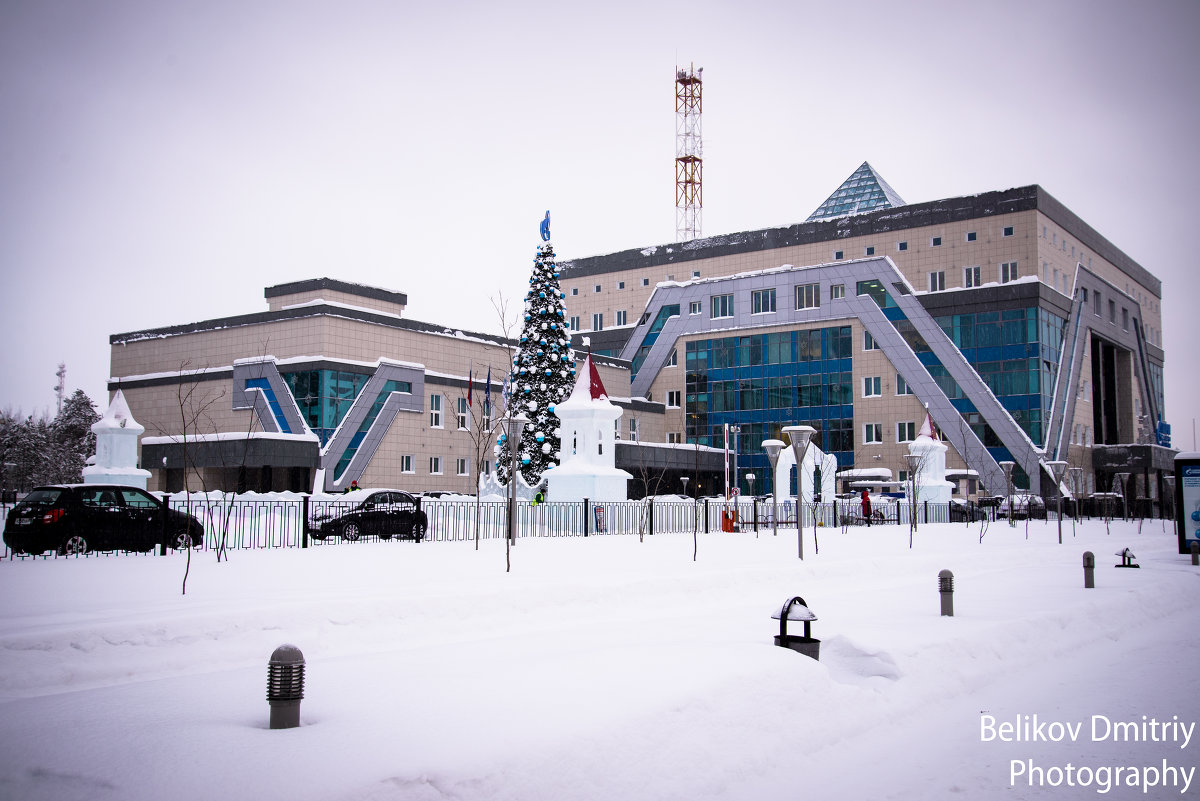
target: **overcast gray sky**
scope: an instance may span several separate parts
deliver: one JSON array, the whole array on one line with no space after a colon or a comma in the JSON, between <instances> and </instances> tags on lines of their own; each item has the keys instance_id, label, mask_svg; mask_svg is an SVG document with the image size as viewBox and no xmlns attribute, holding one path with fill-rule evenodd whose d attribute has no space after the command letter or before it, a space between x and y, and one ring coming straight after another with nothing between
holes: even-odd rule
<instances>
[{"instance_id":1,"label":"overcast gray sky","mask_svg":"<svg viewBox=\"0 0 1200 801\"><path fill-rule=\"evenodd\" d=\"M110 334L265 309L264 286L323 275L407 292L411 318L478 330L498 329L491 298L524 294L544 211L551 208L555 247L561 260L674 240L675 64L704 66L704 235L800 222L865 159L910 203L1038 183L1163 281L1168 415L1179 444L1190 448L1192 419L1200 414L1198 366L1188 295L1195 295L1200 109L1200 3L1190 0L1131 2L718 2L488 3L329 2L0 0L0 406L34 412L53 407L56 364L66 361L69 389L82 388L104 408Z\"/></svg>"}]
</instances>

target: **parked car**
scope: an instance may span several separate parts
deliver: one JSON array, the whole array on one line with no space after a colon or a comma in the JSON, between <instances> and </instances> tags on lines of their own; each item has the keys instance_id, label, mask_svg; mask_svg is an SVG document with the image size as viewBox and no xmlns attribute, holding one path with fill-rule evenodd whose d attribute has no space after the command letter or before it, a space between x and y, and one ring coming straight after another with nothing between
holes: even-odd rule
<instances>
[{"instance_id":1,"label":"parked car","mask_svg":"<svg viewBox=\"0 0 1200 801\"><path fill-rule=\"evenodd\" d=\"M383 539L400 538L419 542L424 539L428 528L427 518L413 495L399 490L379 489L367 492L361 501L355 500L353 504L332 502L317 510L309 522L309 536L320 541L335 536L354 542L364 536L377 536Z\"/></svg>"},{"instance_id":2,"label":"parked car","mask_svg":"<svg viewBox=\"0 0 1200 801\"><path fill-rule=\"evenodd\" d=\"M41 554L48 550L55 550L61 554L80 554L95 550L126 550L146 552L159 545L175 548L199 547L203 542L203 528L195 517L173 509L146 491L128 486L102 484L47 485L34 489L9 513L4 530L4 542L15 553Z\"/></svg>"},{"instance_id":3,"label":"parked car","mask_svg":"<svg viewBox=\"0 0 1200 801\"><path fill-rule=\"evenodd\" d=\"M1046 515L1045 503L1040 496L1022 493L1003 498L997 509L997 517L1008 517L1011 509L1013 519L1022 519L1027 517L1044 519Z\"/></svg>"},{"instance_id":4,"label":"parked car","mask_svg":"<svg viewBox=\"0 0 1200 801\"><path fill-rule=\"evenodd\" d=\"M964 499L958 498L951 498L949 508L949 520L952 522L971 522L982 519L985 513L979 505Z\"/></svg>"}]
</instances>

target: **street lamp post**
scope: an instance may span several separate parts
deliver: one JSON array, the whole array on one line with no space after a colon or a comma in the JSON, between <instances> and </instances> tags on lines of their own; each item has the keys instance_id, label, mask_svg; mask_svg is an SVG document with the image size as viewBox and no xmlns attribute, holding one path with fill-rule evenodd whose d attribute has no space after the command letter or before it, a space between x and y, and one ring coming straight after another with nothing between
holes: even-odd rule
<instances>
[{"instance_id":1,"label":"street lamp post","mask_svg":"<svg viewBox=\"0 0 1200 801\"><path fill-rule=\"evenodd\" d=\"M773 536L777 536L777 518L778 514L777 503L777 465L780 452L785 447L782 441L774 439L763 440L763 447L767 455L771 469L772 501L773 505L772 512Z\"/></svg>"},{"instance_id":2,"label":"street lamp post","mask_svg":"<svg viewBox=\"0 0 1200 801\"><path fill-rule=\"evenodd\" d=\"M1056 508L1058 520L1058 539L1060 545L1062 543L1061 508L1062 501L1061 482L1068 467L1068 463L1064 461L1053 461L1045 463L1045 467L1050 473L1054 481L1055 488L1057 495L1057 501Z\"/></svg>"},{"instance_id":3,"label":"street lamp post","mask_svg":"<svg viewBox=\"0 0 1200 801\"><path fill-rule=\"evenodd\" d=\"M508 539L510 545L515 545L516 537L516 515L515 492L516 478L519 471L519 462L518 451L523 429L528 420L522 413L514 416L510 415L506 422L506 441L510 454L510 462L508 496L509 503L508 514Z\"/></svg>"},{"instance_id":4,"label":"street lamp post","mask_svg":"<svg viewBox=\"0 0 1200 801\"><path fill-rule=\"evenodd\" d=\"M757 539L758 533L757 503L754 491L754 484L756 477L754 473L747 473L746 476L748 482L752 504L752 517Z\"/></svg>"},{"instance_id":5,"label":"street lamp post","mask_svg":"<svg viewBox=\"0 0 1200 801\"><path fill-rule=\"evenodd\" d=\"M1083 469L1079 467L1069 467L1068 471L1071 489L1074 496L1074 513L1075 520L1079 520L1080 506L1080 497L1083 491Z\"/></svg>"},{"instance_id":6,"label":"street lamp post","mask_svg":"<svg viewBox=\"0 0 1200 801\"><path fill-rule=\"evenodd\" d=\"M1001 461L998 466L1003 470L1006 481L1006 493L1009 510L1008 521L1010 527L1015 527L1015 520L1013 514L1012 487L1012 474L1015 467L1015 462L1009 461Z\"/></svg>"},{"instance_id":7,"label":"street lamp post","mask_svg":"<svg viewBox=\"0 0 1200 801\"><path fill-rule=\"evenodd\" d=\"M908 468L908 475L910 486L910 530L916 530L917 500L916 494L917 490L917 484L916 475L923 457L921 454L909 453L904 455Z\"/></svg>"},{"instance_id":8,"label":"street lamp post","mask_svg":"<svg viewBox=\"0 0 1200 801\"><path fill-rule=\"evenodd\" d=\"M816 432L815 428L805 425L784 427L783 431L789 437L795 460L797 479L797 515L798 549L799 558L803 560L803 523L802 519L803 497L802 462L812 437ZM816 536L816 517L814 508L814 536Z\"/></svg>"}]
</instances>

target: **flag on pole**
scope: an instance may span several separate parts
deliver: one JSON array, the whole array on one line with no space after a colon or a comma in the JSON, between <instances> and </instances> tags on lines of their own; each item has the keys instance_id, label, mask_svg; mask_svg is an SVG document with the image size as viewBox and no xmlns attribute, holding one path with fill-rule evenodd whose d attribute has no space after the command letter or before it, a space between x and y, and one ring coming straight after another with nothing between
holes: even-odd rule
<instances>
[{"instance_id":1,"label":"flag on pole","mask_svg":"<svg viewBox=\"0 0 1200 801\"><path fill-rule=\"evenodd\" d=\"M485 385L485 407L490 410L491 403L490 399L491 371L490 364L488 368L487 379Z\"/></svg>"},{"instance_id":2,"label":"flag on pole","mask_svg":"<svg viewBox=\"0 0 1200 801\"><path fill-rule=\"evenodd\" d=\"M467 398L469 409L473 403L473 368L469 369L468 384L468 394Z\"/></svg>"}]
</instances>

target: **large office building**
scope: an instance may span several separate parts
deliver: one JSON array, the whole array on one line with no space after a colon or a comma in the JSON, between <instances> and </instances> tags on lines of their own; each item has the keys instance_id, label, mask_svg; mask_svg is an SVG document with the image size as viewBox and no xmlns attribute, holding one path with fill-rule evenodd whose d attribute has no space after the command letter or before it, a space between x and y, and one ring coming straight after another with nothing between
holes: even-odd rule
<instances>
[{"instance_id":1,"label":"large office building","mask_svg":"<svg viewBox=\"0 0 1200 801\"><path fill-rule=\"evenodd\" d=\"M1112 474L1125 469L1142 478L1141 497L1162 497L1162 472L1171 470L1170 453L1153 443L1156 425L1164 418L1161 282L1038 185L908 205L866 162L803 223L563 261L560 270L572 326L599 350L631 363L631 395L665 404L664 435L669 442L723 446L727 427L737 428L741 488L749 491L744 473L769 474L761 443L788 424L809 424L819 431L813 442L836 456L841 477L904 479L904 454L928 415L951 447L948 476L962 493L1006 491L1001 462L1013 461L1016 486L1052 494L1042 463L1060 459L1082 470L1081 493L1110 488Z\"/></svg>"}]
</instances>

